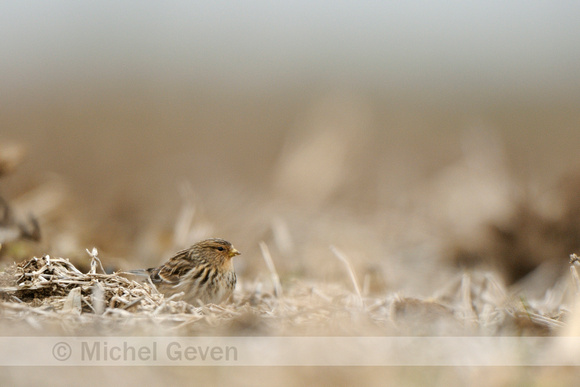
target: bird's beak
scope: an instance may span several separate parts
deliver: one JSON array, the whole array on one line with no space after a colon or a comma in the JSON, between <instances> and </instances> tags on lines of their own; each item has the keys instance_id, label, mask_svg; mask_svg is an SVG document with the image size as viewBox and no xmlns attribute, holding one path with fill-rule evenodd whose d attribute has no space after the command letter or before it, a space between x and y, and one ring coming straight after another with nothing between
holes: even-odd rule
<instances>
[{"instance_id":1,"label":"bird's beak","mask_svg":"<svg viewBox=\"0 0 580 387\"><path fill-rule=\"evenodd\" d=\"M234 258L232 257L242 254L239 251L234 248L231 249L229 254L230 258Z\"/></svg>"}]
</instances>

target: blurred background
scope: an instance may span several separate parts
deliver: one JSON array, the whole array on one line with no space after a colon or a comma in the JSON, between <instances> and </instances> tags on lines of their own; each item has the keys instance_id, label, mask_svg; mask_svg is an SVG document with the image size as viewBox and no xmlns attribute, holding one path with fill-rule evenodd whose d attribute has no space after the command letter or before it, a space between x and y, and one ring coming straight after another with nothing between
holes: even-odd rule
<instances>
[{"instance_id":1,"label":"blurred background","mask_svg":"<svg viewBox=\"0 0 580 387\"><path fill-rule=\"evenodd\" d=\"M0 196L9 203L15 215L2 217L0 237L15 236L32 213L40 223L41 242L4 242L0 255L3 265L47 253L70 258L86 272L89 258L84 249L95 246L108 270L155 266L175 251L204 237L219 236L231 240L243 254L235 263L243 290L271 283L257 243L265 240L289 298L293 279L342 282L350 293L352 288L344 268L328 247L334 244L351 262L364 297L430 296L445 288L455 296L465 284L456 280L465 266L488 262L509 286L553 260L564 269L568 255L580 246L579 180L575 180L580 144L580 7L576 2L494 1L471 2L303 1L282 2L116 1L79 2L57 1L0 1ZM450 379L477 385L507 385L514 380L562 381L562 385L578 379L574 373L529 370L433 369L338 369L302 368L235 370L220 368L157 369L130 375L118 367L109 373L85 368L67 374L89 384L85 370L101 377L168 381L201 380L249 383L345 380L380 385L387 379L447 386ZM432 311L423 312L401 310L402 320L438 334ZM45 377L49 369L35 374L21 368L7 371L8 378ZM549 280L526 288L542 293L554 283Z\"/></svg>"},{"instance_id":2,"label":"blurred background","mask_svg":"<svg viewBox=\"0 0 580 387\"><path fill-rule=\"evenodd\" d=\"M327 245L336 243L371 273L386 261L403 270L416 261L425 266L424 244L441 256L441 240L471 243L480 225L510 217L522 198L551 192L561 178L577 169L580 140L580 30L577 5L570 2L368 2L364 3L295 1L284 5L265 2L103 2L35 1L0 3L0 142L23 159L17 170L1 180L0 192L23 215L35 213L44 231L39 251L68 256L84 253L86 247L97 246L116 267L155 265L171 251L203 237L218 235L232 240L246 255L238 269L252 278L256 265L263 269L257 242L263 239L274 247L282 272L322 278L318 256L336 265ZM545 213L560 214L548 199L539 206ZM396 275L383 281L399 290Z\"/></svg>"}]
</instances>

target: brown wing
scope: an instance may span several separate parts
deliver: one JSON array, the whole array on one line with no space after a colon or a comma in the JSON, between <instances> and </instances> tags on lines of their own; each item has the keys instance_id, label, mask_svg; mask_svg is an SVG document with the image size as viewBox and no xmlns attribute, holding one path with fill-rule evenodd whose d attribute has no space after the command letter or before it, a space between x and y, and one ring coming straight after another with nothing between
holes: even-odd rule
<instances>
[{"instance_id":1,"label":"brown wing","mask_svg":"<svg viewBox=\"0 0 580 387\"><path fill-rule=\"evenodd\" d=\"M198 264L190 259L190 250L182 250L172 257L164 264L158 268L149 269L151 281L156 284L162 283L169 284L177 284L183 276L194 268Z\"/></svg>"}]
</instances>

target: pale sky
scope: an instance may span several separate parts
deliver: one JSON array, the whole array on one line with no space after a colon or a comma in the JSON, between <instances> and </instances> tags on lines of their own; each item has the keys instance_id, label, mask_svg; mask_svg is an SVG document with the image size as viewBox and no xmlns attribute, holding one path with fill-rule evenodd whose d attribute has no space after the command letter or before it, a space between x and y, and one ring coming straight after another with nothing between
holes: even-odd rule
<instances>
[{"instance_id":1,"label":"pale sky","mask_svg":"<svg viewBox=\"0 0 580 387\"><path fill-rule=\"evenodd\" d=\"M524 93L577 93L580 86L580 3L569 1L538 2L534 1L311 1L273 2L261 0L241 2L207 1L54 1L5 1L0 4L0 88L11 91L67 79L142 79L154 82L176 81L197 82L235 88L255 87L274 88L306 80L399 89L444 88L471 88L475 90L518 90Z\"/></svg>"}]
</instances>

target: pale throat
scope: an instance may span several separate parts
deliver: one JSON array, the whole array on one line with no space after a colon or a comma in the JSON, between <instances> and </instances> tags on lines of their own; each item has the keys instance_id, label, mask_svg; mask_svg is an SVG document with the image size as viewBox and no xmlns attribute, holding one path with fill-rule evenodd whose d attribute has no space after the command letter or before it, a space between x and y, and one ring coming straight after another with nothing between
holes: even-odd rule
<instances>
[{"instance_id":1,"label":"pale throat","mask_svg":"<svg viewBox=\"0 0 580 387\"><path fill-rule=\"evenodd\" d=\"M232 258L227 257L224 261L223 260L222 266L224 270L228 270L229 271L234 269L233 262Z\"/></svg>"}]
</instances>

